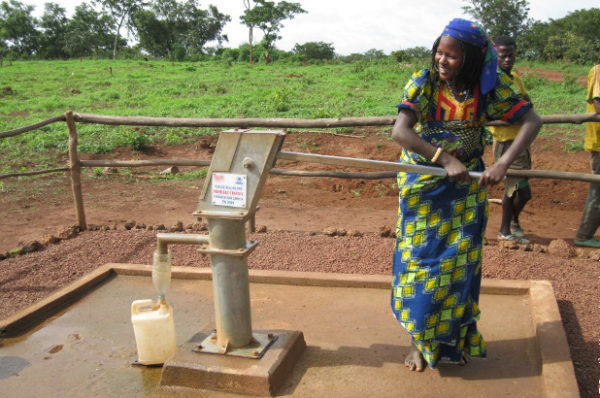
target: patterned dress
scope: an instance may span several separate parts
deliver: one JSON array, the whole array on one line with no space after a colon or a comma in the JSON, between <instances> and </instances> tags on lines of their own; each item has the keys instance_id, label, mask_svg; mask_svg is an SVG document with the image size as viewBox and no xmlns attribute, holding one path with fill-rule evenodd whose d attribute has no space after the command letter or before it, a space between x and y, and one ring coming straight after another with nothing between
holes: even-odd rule
<instances>
[{"instance_id":1,"label":"patterned dress","mask_svg":"<svg viewBox=\"0 0 600 398\"><path fill-rule=\"evenodd\" d=\"M397 238L394 253L391 304L395 317L411 335L415 344L432 369L441 360L457 363L461 360L463 351L472 356L485 357L486 345L476 326L480 313L478 304L481 275L482 241L488 214L487 190L475 180L467 182L452 182L448 178L401 172L398 174L399 206L396 232ZM463 162L470 171L483 171L484 123L489 120L517 121L532 105L510 89L508 76L498 75L496 87L485 96L476 88L472 97L462 102L456 100L435 72L425 69L414 74L404 89L402 101L397 108L414 110L419 121L414 130L426 141L445 150ZM400 162L436 166L420 155L403 149Z\"/></svg>"}]
</instances>

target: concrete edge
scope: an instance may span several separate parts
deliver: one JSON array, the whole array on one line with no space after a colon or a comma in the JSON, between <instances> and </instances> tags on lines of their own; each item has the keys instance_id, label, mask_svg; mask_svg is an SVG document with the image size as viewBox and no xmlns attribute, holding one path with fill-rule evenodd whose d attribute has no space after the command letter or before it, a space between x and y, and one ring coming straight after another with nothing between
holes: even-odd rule
<instances>
[{"instance_id":1,"label":"concrete edge","mask_svg":"<svg viewBox=\"0 0 600 398\"><path fill-rule=\"evenodd\" d=\"M88 274L66 286L55 291L48 296L0 321L0 337L12 337L26 332L86 295L92 290L116 275L114 268L109 263L96 269Z\"/></svg>"},{"instance_id":2,"label":"concrete edge","mask_svg":"<svg viewBox=\"0 0 600 398\"><path fill-rule=\"evenodd\" d=\"M391 289L391 275L343 274L335 273L267 270L249 270L249 282L254 283L281 284L303 286L338 287ZM528 280L510 280L482 279L481 294L524 295L529 292L530 284ZM178 279L201 279L210 280L212 276L211 268L204 268L177 266L172 268L172 277ZM118 275L147 276L151 275L151 265L131 264L110 263L106 265L112 267Z\"/></svg>"},{"instance_id":3,"label":"concrete edge","mask_svg":"<svg viewBox=\"0 0 600 398\"><path fill-rule=\"evenodd\" d=\"M558 306L551 282L546 280L531 280L529 292L530 305L532 309L532 322L536 334L539 354L542 367L542 378L545 391L545 396L553 398L580 397L579 390L571 357L569 347Z\"/></svg>"}]
</instances>

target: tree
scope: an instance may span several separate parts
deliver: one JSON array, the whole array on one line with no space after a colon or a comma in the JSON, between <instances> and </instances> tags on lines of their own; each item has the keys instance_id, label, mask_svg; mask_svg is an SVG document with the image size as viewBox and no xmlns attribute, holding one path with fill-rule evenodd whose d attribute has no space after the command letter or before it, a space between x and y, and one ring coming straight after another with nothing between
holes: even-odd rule
<instances>
[{"instance_id":1,"label":"tree","mask_svg":"<svg viewBox=\"0 0 600 398\"><path fill-rule=\"evenodd\" d=\"M551 34L549 23L536 21L531 26L528 32L517 38L517 53L521 56L531 60L544 60L544 50L548 39Z\"/></svg>"},{"instance_id":2,"label":"tree","mask_svg":"<svg viewBox=\"0 0 600 398\"><path fill-rule=\"evenodd\" d=\"M238 61L243 62L249 62L253 64L261 57L264 52L263 44L260 42L253 46L253 50L252 55L254 57L251 61L250 56L250 48L248 43L244 43L239 46L239 54Z\"/></svg>"},{"instance_id":3,"label":"tree","mask_svg":"<svg viewBox=\"0 0 600 398\"><path fill-rule=\"evenodd\" d=\"M255 0L255 6L250 9L246 9L241 17L242 21L248 26L257 26L264 34L262 41L265 50L263 54L266 63L270 63L270 52L273 50L275 41L281 38L278 33L283 26L282 21L286 19L292 19L295 14L306 13L301 7L299 3L291 3L284 1L277 3L265 0Z\"/></svg>"},{"instance_id":4,"label":"tree","mask_svg":"<svg viewBox=\"0 0 600 398\"><path fill-rule=\"evenodd\" d=\"M161 57L170 57L175 45L175 34L173 25L166 21L158 19L153 11L147 10L138 10L132 17L132 22L136 36L138 37L140 47L147 51L150 55ZM173 29L168 29L170 24Z\"/></svg>"},{"instance_id":5,"label":"tree","mask_svg":"<svg viewBox=\"0 0 600 398\"><path fill-rule=\"evenodd\" d=\"M412 62L427 62L431 57L431 49L421 46L395 51L390 54L396 61L401 63Z\"/></svg>"},{"instance_id":6,"label":"tree","mask_svg":"<svg viewBox=\"0 0 600 398\"><path fill-rule=\"evenodd\" d=\"M586 40L582 37L570 32L565 32L567 33L550 36L547 40L544 50L544 55L546 60L564 60L581 64L585 64L591 61L595 61L598 59L597 55L600 50L599 42L594 43Z\"/></svg>"},{"instance_id":7,"label":"tree","mask_svg":"<svg viewBox=\"0 0 600 398\"><path fill-rule=\"evenodd\" d=\"M579 63L597 62L599 58L600 44L600 9L594 8L586 10L579 10L569 13L565 17L547 22L534 22L528 32L522 36L517 38L518 50L520 55L529 59L544 60L550 60L563 59Z\"/></svg>"},{"instance_id":8,"label":"tree","mask_svg":"<svg viewBox=\"0 0 600 398\"><path fill-rule=\"evenodd\" d=\"M98 12L93 9L85 2L76 7L75 12L67 26L65 45L65 52L72 57L77 57L93 55L97 56L109 51L112 47L113 37L111 33L113 29L113 19L108 15Z\"/></svg>"},{"instance_id":9,"label":"tree","mask_svg":"<svg viewBox=\"0 0 600 398\"><path fill-rule=\"evenodd\" d=\"M28 56L33 54L39 49L39 31L36 30L37 20L31 15L34 9L32 5L26 5L16 0L9 0L0 2L0 39L4 42L4 46L7 50L20 56Z\"/></svg>"},{"instance_id":10,"label":"tree","mask_svg":"<svg viewBox=\"0 0 600 398\"><path fill-rule=\"evenodd\" d=\"M533 21L528 18L529 10L529 5L527 0L463 0L471 5L463 6L463 11L471 15L476 21L480 23L487 32L493 38L502 35L517 37L526 32Z\"/></svg>"},{"instance_id":11,"label":"tree","mask_svg":"<svg viewBox=\"0 0 600 398\"><path fill-rule=\"evenodd\" d=\"M226 23L231 21L230 15L220 13L216 6L210 4L208 10L201 9L195 6L195 1L188 1L187 29L182 44L193 52L204 53L206 44L211 41L217 41L219 47L223 41L228 41L228 36L221 33Z\"/></svg>"},{"instance_id":12,"label":"tree","mask_svg":"<svg viewBox=\"0 0 600 398\"><path fill-rule=\"evenodd\" d=\"M254 26L251 21L248 21L243 18L245 14L240 17L240 19L248 26L249 32L249 36L248 40L249 48L249 59L251 64L254 64L253 43L253 28ZM245 9L245 13L250 12L251 8L252 9L250 0L243 0L244 7Z\"/></svg>"},{"instance_id":13,"label":"tree","mask_svg":"<svg viewBox=\"0 0 600 398\"><path fill-rule=\"evenodd\" d=\"M585 10L579 10L571 12L564 17L556 20L551 20L550 24L554 30L555 29L565 33L570 32L590 42L600 42L600 9L596 8Z\"/></svg>"},{"instance_id":14,"label":"tree","mask_svg":"<svg viewBox=\"0 0 600 398\"><path fill-rule=\"evenodd\" d=\"M386 57L385 53L381 50L373 48L368 50L364 53L365 58L370 61L378 59L382 59Z\"/></svg>"},{"instance_id":15,"label":"tree","mask_svg":"<svg viewBox=\"0 0 600 398\"><path fill-rule=\"evenodd\" d=\"M120 31L124 23L125 24L129 25L129 21L132 14L136 11L142 8L148 4L143 0L93 0L95 4L100 4L105 12L109 12L109 13L116 23L113 45L113 59L116 59L117 51L117 46L120 36Z\"/></svg>"},{"instance_id":16,"label":"tree","mask_svg":"<svg viewBox=\"0 0 600 398\"><path fill-rule=\"evenodd\" d=\"M155 56L173 58L175 48L180 57L189 51L203 53L205 45L209 42L216 40L220 44L223 40L227 40L227 36L220 33L224 26L231 18L227 15L220 13L215 6L210 6L208 10L203 10L198 7L196 0L189 0L185 3L181 4L174 0L154 0L151 4L151 10L139 10L132 15L132 22L141 46L151 54Z\"/></svg>"},{"instance_id":17,"label":"tree","mask_svg":"<svg viewBox=\"0 0 600 398\"><path fill-rule=\"evenodd\" d=\"M46 3L44 13L41 18L40 23L41 30L40 42L39 57L44 59L61 58L69 57L65 50L68 21L66 14L66 10L55 3Z\"/></svg>"},{"instance_id":18,"label":"tree","mask_svg":"<svg viewBox=\"0 0 600 398\"><path fill-rule=\"evenodd\" d=\"M8 48L6 44L3 40L0 40L0 68L3 66L4 58L7 54L8 52Z\"/></svg>"},{"instance_id":19,"label":"tree","mask_svg":"<svg viewBox=\"0 0 600 398\"><path fill-rule=\"evenodd\" d=\"M331 43L317 42L308 42L301 45L300 44L296 44L293 49L293 53L298 54L308 60L312 59L317 60L331 60L335 58L335 51L333 46Z\"/></svg>"}]
</instances>

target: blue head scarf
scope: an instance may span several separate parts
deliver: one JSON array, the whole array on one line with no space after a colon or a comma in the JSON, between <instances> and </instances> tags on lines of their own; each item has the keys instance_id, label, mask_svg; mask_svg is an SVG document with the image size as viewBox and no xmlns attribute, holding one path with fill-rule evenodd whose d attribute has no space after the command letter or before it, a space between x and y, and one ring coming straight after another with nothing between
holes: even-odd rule
<instances>
[{"instance_id":1,"label":"blue head scarf","mask_svg":"<svg viewBox=\"0 0 600 398\"><path fill-rule=\"evenodd\" d=\"M449 22L442 33L442 35L447 35L480 48L485 52L484 63L480 79L480 90L484 95L494 88L496 82L497 54L494 43L488 36L481 26L471 21L459 18L455 18Z\"/></svg>"}]
</instances>

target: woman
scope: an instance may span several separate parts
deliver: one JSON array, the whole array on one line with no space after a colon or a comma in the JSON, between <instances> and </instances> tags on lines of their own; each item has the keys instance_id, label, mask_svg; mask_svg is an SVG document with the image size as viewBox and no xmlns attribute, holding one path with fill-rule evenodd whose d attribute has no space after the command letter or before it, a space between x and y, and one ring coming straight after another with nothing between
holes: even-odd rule
<instances>
[{"instance_id":1,"label":"woman","mask_svg":"<svg viewBox=\"0 0 600 398\"><path fill-rule=\"evenodd\" d=\"M433 45L431 68L415 73L405 88L392 136L403 148L400 162L444 167L448 177L438 177L402 172L398 174L399 198L399 212L393 265L392 308L397 319L411 335L414 343L404 362L410 370L423 371L426 363L433 369L440 360L463 364L467 355L485 357L486 345L475 325L479 316L478 301L481 276L482 241L488 214L486 185L499 183L517 154L531 143L541 127L540 118L533 112L531 103L510 89L504 75L496 74L497 56L493 44L478 25L464 19L453 19ZM485 169L481 158L484 150L484 123L494 119L523 124L512 147L489 169ZM483 172L478 180L471 180L469 171Z\"/></svg>"}]
</instances>

